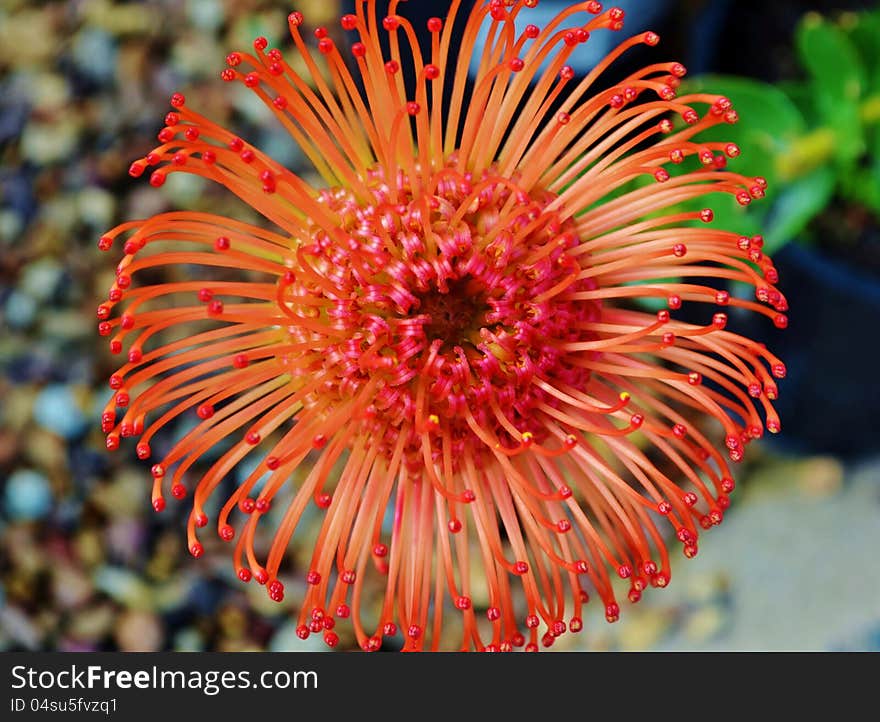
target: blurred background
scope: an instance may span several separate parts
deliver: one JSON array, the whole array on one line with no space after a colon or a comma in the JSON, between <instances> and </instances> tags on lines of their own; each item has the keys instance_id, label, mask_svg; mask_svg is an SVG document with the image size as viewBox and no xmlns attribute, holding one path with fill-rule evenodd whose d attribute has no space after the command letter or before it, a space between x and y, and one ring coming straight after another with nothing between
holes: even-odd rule
<instances>
[{"instance_id":1,"label":"blurred background","mask_svg":"<svg viewBox=\"0 0 880 722\"><path fill-rule=\"evenodd\" d=\"M226 85L218 77L228 50L248 47L257 34L286 49L286 13L299 8L309 24L338 26L339 0L150 0L145 2L0 0L0 650L251 650L326 649L316 636L303 643L294 635L295 588L282 607L234 579L225 554L195 561L186 553L183 523L150 510L148 467L127 447L113 456L105 451L99 423L113 361L95 330L95 309L112 280L116 256L100 254L94 243L103 231L124 219L140 218L177 206L221 211L227 196L174 174L160 190L128 177L128 164L152 148L173 91L184 91L191 106L249 139L290 167L302 171L303 161L294 145L240 84ZM564 635L558 649L755 649L880 650L880 385L877 374L880 309L880 13L873 2L767 2L629 0L625 34L650 28L661 34L661 45L633 61L681 60L689 67L690 84L732 97L743 121L724 133L743 148L739 172L765 175L771 183L768 199L741 212L737 206L715 208L720 221L765 236L792 308L787 332L745 318L731 320L772 347L789 366L780 401L783 431L779 439L751 445L726 522L707 537L696 560L675 559L671 586L623 609L620 623L607 626L595 613L580 636ZM576 62L582 73L617 40L609 33L596 33ZM442 14L444 2L409 1L402 11L411 16ZM543 0L537 11L549 14L562 4Z\"/></svg>"}]
</instances>

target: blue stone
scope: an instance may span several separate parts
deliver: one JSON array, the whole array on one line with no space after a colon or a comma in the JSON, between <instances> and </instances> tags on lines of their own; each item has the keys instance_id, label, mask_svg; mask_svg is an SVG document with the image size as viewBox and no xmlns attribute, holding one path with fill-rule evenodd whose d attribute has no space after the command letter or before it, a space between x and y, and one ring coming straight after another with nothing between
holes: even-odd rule
<instances>
[{"instance_id":1,"label":"blue stone","mask_svg":"<svg viewBox=\"0 0 880 722\"><path fill-rule=\"evenodd\" d=\"M33 322L37 312L38 304L32 297L13 289L6 300L4 309L7 322L11 328L24 329L30 326Z\"/></svg>"},{"instance_id":2,"label":"blue stone","mask_svg":"<svg viewBox=\"0 0 880 722\"><path fill-rule=\"evenodd\" d=\"M104 84L112 83L116 69L117 48L114 39L101 29L88 28L81 31L75 36L72 46L72 55L78 70L94 80Z\"/></svg>"},{"instance_id":3,"label":"blue stone","mask_svg":"<svg viewBox=\"0 0 880 722\"><path fill-rule=\"evenodd\" d=\"M4 497L4 509L7 516L12 519L19 520L35 520L43 518L49 513L53 505L53 499L48 479L40 472L29 469L17 469L6 479Z\"/></svg>"},{"instance_id":4,"label":"blue stone","mask_svg":"<svg viewBox=\"0 0 880 722\"><path fill-rule=\"evenodd\" d=\"M43 428L53 432L66 439L75 438L85 430L86 419L71 389L63 384L50 384L39 393L34 404L33 412L36 423Z\"/></svg>"}]
</instances>

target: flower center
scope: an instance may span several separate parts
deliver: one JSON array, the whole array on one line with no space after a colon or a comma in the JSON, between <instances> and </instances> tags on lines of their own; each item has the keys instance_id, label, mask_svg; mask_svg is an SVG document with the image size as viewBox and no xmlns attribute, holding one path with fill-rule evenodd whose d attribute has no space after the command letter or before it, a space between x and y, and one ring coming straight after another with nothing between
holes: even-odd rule
<instances>
[{"instance_id":1,"label":"flower center","mask_svg":"<svg viewBox=\"0 0 880 722\"><path fill-rule=\"evenodd\" d=\"M526 194L512 180L496 177L490 168L479 178L456 172L452 164L414 189L403 179L393 196L380 169L370 176L371 203L365 204L344 188L323 191L318 200L340 219L335 231L318 230L295 250L296 266L280 281L279 296L288 314L299 320L289 328L290 342L301 346L320 336L336 338L319 362L327 381L311 403L354 403L355 422L384 424L413 438L413 450L424 447L415 441L422 434L437 435L437 442L468 438L510 448L547 434L547 425L534 420L534 410L557 405L534 379L583 389L590 376L581 356L571 363L562 346L595 338L589 326L599 315L599 302L579 300L572 294L593 289L593 281L580 278L581 265L570 253L578 245L569 221L553 208L553 194Z\"/></svg>"},{"instance_id":2,"label":"flower center","mask_svg":"<svg viewBox=\"0 0 880 722\"><path fill-rule=\"evenodd\" d=\"M447 354L453 351L456 346L476 348L480 341L481 330L487 326L491 308L486 301L486 290L478 280L468 276L448 282L445 289L438 288L418 297L418 311L427 317L423 329L428 342L441 341L440 354Z\"/></svg>"}]
</instances>

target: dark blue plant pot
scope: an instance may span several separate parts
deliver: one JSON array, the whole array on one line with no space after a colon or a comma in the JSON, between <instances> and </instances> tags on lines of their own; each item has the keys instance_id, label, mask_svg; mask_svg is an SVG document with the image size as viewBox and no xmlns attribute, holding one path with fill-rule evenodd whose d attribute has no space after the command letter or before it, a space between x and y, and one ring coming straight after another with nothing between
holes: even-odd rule
<instances>
[{"instance_id":1,"label":"dark blue plant pot","mask_svg":"<svg viewBox=\"0 0 880 722\"><path fill-rule=\"evenodd\" d=\"M761 327L742 331L762 341L785 362L788 374L780 384L780 397L776 403L782 422L782 431L777 442L781 447L803 452L833 453L845 456L858 456L880 451L880 278L864 273L818 251L793 243L773 256L780 275L780 287L789 301L789 328L782 333L760 319L751 318L746 324Z\"/></svg>"}]
</instances>

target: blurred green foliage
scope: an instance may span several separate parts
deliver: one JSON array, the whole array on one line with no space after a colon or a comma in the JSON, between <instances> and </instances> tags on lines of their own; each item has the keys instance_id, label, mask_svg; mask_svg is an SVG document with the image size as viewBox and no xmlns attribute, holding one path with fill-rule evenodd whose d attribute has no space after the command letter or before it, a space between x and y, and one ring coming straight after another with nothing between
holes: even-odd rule
<instances>
[{"instance_id":1,"label":"blurred green foliage","mask_svg":"<svg viewBox=\"0 0 880 722\"><path fill-rule=\"evenodd\" d=\"M717 225L749 235L763 233L770 254L793 239L801 239L808 224L836 199L867 208L880 219L880 9L845 14L833 22L813 12L804 16L795 33L794 45L803 74L800 80L774 85L743 77L708 75L688 81L686 90L729 96L742 119L737 125L724 125L708 130L701 138L734 141L743 151L734 168L743 175L764 175L771 187L767 201L742 208L729 196L712 199Z\"/></svg>"}]
</instances>

